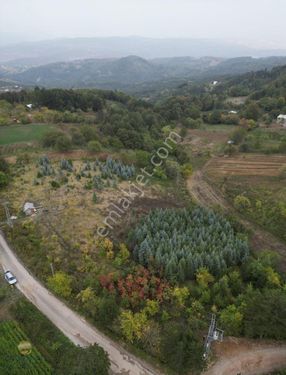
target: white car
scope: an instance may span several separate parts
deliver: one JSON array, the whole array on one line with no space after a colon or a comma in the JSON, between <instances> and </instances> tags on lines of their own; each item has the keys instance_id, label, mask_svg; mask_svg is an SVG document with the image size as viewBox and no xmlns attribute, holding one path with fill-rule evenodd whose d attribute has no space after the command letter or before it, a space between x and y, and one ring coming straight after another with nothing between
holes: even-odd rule
<instances>
[{"instance_id":1,"label":"white car","mask_svg":"<svg viewBox=\"0 0 286 375\"><path fill-rule=\"evenodd\" d=\"M6 271L4 275L5 275L5 280L11 285L15 285L13 284L17 283L17 279L16 278L10 271Z\"/></svg>"}]
</instances>

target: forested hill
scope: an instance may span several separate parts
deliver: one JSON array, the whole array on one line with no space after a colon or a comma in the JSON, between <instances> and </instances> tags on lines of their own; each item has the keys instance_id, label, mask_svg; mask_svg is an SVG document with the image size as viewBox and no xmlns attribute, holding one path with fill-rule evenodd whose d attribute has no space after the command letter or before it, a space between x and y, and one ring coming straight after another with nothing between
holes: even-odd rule
<instances>
[{"instance_id":1,"label":"forested hill","mask_svg":"<svg viewBox=\"0 0 286 375\"><path fill-rule=\"evenodd\" d=\"M123 93L105 90L89 90L81 89L77 90L57 89L42 89L36 88L33 90L23 90L20 92L9 92L0 94L0 104L2 104L0 115L0 123L7 124L11 121L11 116L14 107L23 108L24 112L22 116L25 119L23 123L30 123L32 116L37 123L60 123L96 125L99 132L101 140L105 139L107 145L117 148L152 150L156 146L156 142L160 139L162 126L166 125L165 120L160 113L155 111L153 105L137 99ZM26 110L24 105L28 103L33 103L33 109L30 113L30 118L25 114ZM81 140L82 136L77 131L74 138L77 145L81 144ZM84 134L86 139L91 140L95 129L89 129L88 134Z\"/></svg>"},{"instance_id":2,"label":"forested hill","mask_svg":"<svg viewBox=\"0 0 286 375\"><path fill-rule=\"evenodd\" d=\"M24 70L20 68L21 72L15 72L15 67L11 72L11 68L7 66L0 67L0 77L18 82L22 85L37 85L45 87L80 88L94 88L119 89L129 91L134 91L135 86L138 91L142 90L147 83L152 83L168 87L171 80L196 80L205 78L217 80L221 76L245 73L251 71L256 71L264 69L270 69L276 66L286 64L286 57L273 57L257 59L246 57L227 59L213 57L193 58L189 57L171 58L163 58L151 60L146 60L137 56L128 56L128 57L117 59L94 59L55 63L31 68Z\"/></svg>"},{"instance_id":3,"label":"forested hill","mask_svg":"<svg viewBox=\"0 0 286 375\"><path fill-rule=\"evenodd\" d=\"M286 97L286 65L282 66L276 67L271 70L264 70L256 72L252 72L242 75L240 75L226 79L215 89L216 93L228 92L229 95L234 96L247 96L251 95L253 99L260 99L264 97Z\"/></svg>"}]
</instances>

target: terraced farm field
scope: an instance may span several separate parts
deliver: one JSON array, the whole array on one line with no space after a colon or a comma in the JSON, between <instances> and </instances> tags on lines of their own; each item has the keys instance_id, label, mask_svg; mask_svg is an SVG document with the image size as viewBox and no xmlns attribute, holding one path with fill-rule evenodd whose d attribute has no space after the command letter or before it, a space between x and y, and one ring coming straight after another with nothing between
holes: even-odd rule
<instances>
[{"instance_id":1,"label":"terraced farm field","mask_svg":"<svg viewBox=\"0 0 286 375\"><path fill-rule=\"evenodd\" d=\"M270 155L248 154L239 155L227 158L223 157L214 157L208 164L206 168L207 174L211 177L220 177L232 175L241 176L264 176L275 177L280 175L284 168L286 168L286 156L282 155Z\"/></svg>"},{"instance_id":2,"label":"terraced farm field","mask_svg":"<svg viewBox=\"0 0 286 375\"><path fill-rule=\"evenodd\" d=\"M50 367L38 351L33 346L31 354L24 356L19 353L18 346L21 341L28 341L28 339L24 333L17 324L15 321L5 321L0 323L0 374L27 375L49 375L52 373Z\"/></svg>"}]
</instances>

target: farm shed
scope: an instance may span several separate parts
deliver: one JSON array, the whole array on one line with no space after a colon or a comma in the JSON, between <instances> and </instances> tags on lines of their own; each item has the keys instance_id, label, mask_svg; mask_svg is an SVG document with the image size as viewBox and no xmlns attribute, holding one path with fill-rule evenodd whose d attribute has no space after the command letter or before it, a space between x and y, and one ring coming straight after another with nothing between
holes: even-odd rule
<instances>
[{"instance_id":1,"label":"farm shed","mask_svg":"<svg viewBox=\"0 0 286 375\"><path fill-rule=\"evenodd\" d=\"M277 123L281 124L282 126L286 128L286 115L280 114L277 118Z\"/></svg>"},{"instance_id":2,"label":"farm shed","mask_svg":"<svg viewBox=\"0 0 286 375\"><path fill-rule=\"evenodd\" d=\"M36 208L33 203L29 202L27 202L24 204L23 211L24 212L26 216L30 216L36 213Z\"/></svg>"}]
</instances>

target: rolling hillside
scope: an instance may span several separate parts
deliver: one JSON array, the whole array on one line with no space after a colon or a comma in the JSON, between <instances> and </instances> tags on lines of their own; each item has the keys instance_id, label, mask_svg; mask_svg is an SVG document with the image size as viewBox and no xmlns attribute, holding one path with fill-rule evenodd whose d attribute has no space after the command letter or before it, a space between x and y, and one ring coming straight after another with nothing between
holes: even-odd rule
<instances>
[{"instance_id":1,"label":"rolling hillside","mask_svg":"<svg viewBox=\"0 0 286 375\"><path fill-rule=\"evenodd\" d=\"M185 80L189 79L193 80L204 79L218 79L218 77L234 74L240 74L248 72L266 69L270 69L276 66L286 64L286 57L273 57L257 59L249 57L245 57L230 59L225 59L212 57L194 58L190 57L170 58L166 58L147 60L137 56L130 56L118 59L99 59L77 60L70 62L62 62L33 67L19 72L11 71L11 67L2 66L0 70L0 78L7 78L18 82L23 85L35 85L47 87L82 88L91 88L95 87L102 88L128 90L135 89L131 86L155 82L166 82L162 85L168 87L171 80Z\"/></svg>"}]
</instances>

